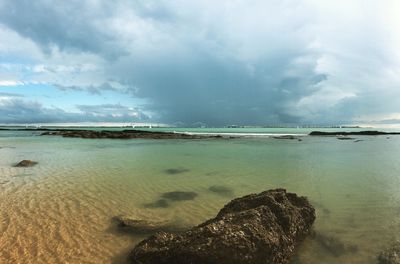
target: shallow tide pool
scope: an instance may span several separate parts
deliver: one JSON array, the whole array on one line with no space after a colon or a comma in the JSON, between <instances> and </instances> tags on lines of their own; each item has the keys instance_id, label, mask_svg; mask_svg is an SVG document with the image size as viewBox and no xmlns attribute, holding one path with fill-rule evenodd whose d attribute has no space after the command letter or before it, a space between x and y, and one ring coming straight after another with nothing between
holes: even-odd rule
<instances>
[{"instance_id":1,"label":"shallow tide pool","mask_svg":"<svg viewBox=\"0 0 400 264\"><path fill-rule=\"evenodd\" d=\"M234 197L279 187L308 197L317 210L317 219L314 226L317 238L308 238L301 246L292 262L297 263L376 263L377 253L400 237L400 136L358 136L363 141L339 140L334 137L302 137L302 141L267 138L257 138L205 140L97 140L38 136L29 132L20 132L17 136L8 132L0 132L0 263L125 263L126 254L145 236L120 232L111 218L118 215L129 215L144 219L168 220L182 226L192 226L216 215L220 208ZM187 191L198 193L192 200L178 201L167 199L167 204L157 204L164 192ZM40 162L37 166L30 168L13 168L13 164L23 159L30 159ZM328 248L323 241L330 238L339 246Z\"/></svg>"}]
</instances>

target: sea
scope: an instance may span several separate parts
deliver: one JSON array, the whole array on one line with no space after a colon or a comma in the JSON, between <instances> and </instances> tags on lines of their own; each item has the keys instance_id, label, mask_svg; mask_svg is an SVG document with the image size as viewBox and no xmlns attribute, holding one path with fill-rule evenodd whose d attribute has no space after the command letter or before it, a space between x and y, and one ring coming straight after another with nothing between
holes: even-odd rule
<instances>
[{"instance_id":1,"label":"sea","mask_svg":"<svg viewBox=\"0 0 400 264\"><path fill-rule=\"evenodd\" d=\"M323 137L307 135L313 130L326 131L344 130L349 131L366 130L361 128L188 128L154 128L146 130L186 133L221 134L228 136L221 139L131 139L127 140L66 138L55 136L40 136L40 131L0 131L0 263L126 263L126 258L130 250L148 235L126 232L118 227L114 217L122 215L152 221L168 221L178 226L191 227L215 216L224 205L234 198L275 188L284 188L299 195L307 197L315 208L317 217L313 229L313 236L308 237L298 248L292 263L377 263L377 254L400 239L400 135L366 136L351 136L351 140L339 140L336 136ZM164 199L165 193L180 191L197 193L188 200ZM25 159L37 161L37 166L26 168L12 167L18 162ZM273 138L280 135L296 135L294 140ZM125 128L88 128L99 130L104 129L119 130Z\"/></svg>"}]
</instances>

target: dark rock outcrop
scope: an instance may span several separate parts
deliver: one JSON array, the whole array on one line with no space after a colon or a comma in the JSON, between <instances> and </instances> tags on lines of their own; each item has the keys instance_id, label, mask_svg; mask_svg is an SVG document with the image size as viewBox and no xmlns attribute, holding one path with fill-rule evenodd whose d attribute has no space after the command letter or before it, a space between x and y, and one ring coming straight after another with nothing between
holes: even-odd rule
<instances>
[{"instance_id":1,"label":"dark rock outcrop","mask_svg":"<svg viewBox=\"0 0 400 264\"><path fill-rule=\"evenodd\" d=\"M369 136L382 135L400 135L400 132L391 132L371 131L358 131L346 132L342 131L332 132L313 131L308 135L313 136L340 136L359 135Z\"/></svg>"},{"instance_id":2,"label":"dark rock outcrop","mask_svg":"<svg viewBox=\"0 0 400 264\"><path fill-rule=\"evenodd\" d=\"M400 242L396 242L391 248L385 250L379 254L378 259L378 264L400 264Z\"/></svg>"},{"instance_id":3,"label":"dark rock outcrop","mask_svg":"<svg viewBox=\"0 0 400 264\"><path fill-rule=\"evenodd\" d=\"M66 137L78 138L101 139L105 138L112 139L134 139L138 138L151 139L191 139L218 138L222 138L222 136L216 135L195 135L182 133L162 132L153 131L135 130L110 131L104 130L99 131L89 130L49 130L42 133L41 135L59 136Z\"/></svg>"},{"instance_id":4,"label":"dark rock outcrop","mask_svg":"<svg viewBox=\"0 0 400 264\"><path fill-rule=\"evenodd\" d=\"M32 167L38 164L38 162L30 160L23 160L18 163L13 166L15 167Z\"/></svg>"},{"instance_id":5,"label":"dark rock outcrop","mask_svg":"<svg viewBox=\"0 0 400 264\"><path fill-rule=\"evenodd\" d=\"M143 264L188 264L204 264L221 263L240 264L245 263L262 264L287 263L293 254L297 244L308 234L315 219L315 210L305 197L300 197L293 193L288 193L283 189L276 189L263 192L259 194L252 194L233 200L220 210L217 216L185 232L176 234L167 232L160 232L139 243L131 252L129 256L130 263Z\"/></svg>"}]
</instances>

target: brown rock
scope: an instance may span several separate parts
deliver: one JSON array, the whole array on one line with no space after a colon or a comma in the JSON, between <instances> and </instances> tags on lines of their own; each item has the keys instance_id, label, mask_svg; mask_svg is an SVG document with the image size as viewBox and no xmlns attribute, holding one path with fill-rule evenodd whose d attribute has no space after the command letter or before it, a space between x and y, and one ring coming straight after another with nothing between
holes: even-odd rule
<instances>
[{"instance_id":1,"label":"brown rock","mask_svg":"<svg viewBox=\"0 0 400 264\"><path fill-rule=\"evenodd\" d=\"M118 225L121 229L135 233L154 233L162 230L164 231L173 229L171 224L167 221L155 221L133 218L135 217L123 216L118 216L113 219L118 223Z\"/></svg>"},{"instance_id":2,"label":"brown rock","mask_svg":"<svg viewBox=\"0 0 400 264\"><path fill-rule=\"evenodd\" d=\"M38 165L38 162L29 160L23 160L21 161L14 166L15 167L31 167L36 165L37 163Z\"/></svg>"},{"instance_id":3,"label":"brown rock","mask_svg":"<svg viewBox=\"0 0 400 264\"><path fill-rule=\"evenodd\" d=\"M263 192L259 194L252 194L233 200L222 209L215 218L209 220L185 232L177 234L165 232L160 232L139 243L131 252L129 256L130 263L150 264L182 264L186 263L197 264L226 263L235 264L248 263L261 264L288 263L290 258L293 254L297 244L308 234L315 219L315 211L305 197L300 197L293 193L288 193L283 189L276 189Z\"/></svg>"}]
</instances>

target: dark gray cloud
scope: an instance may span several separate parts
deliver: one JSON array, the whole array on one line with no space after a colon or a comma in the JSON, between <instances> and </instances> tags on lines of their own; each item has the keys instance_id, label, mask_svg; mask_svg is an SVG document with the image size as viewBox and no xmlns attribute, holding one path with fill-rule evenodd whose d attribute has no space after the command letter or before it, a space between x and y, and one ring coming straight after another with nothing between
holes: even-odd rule
<instances>
[{"instance_id":1,"label":"dark gray cloud","mask_svg":"<svg viewBox=\"0 0 400 264\"><path fill-rule=\"evenodd\" d=\"M203 122L209 125L246 124L287 123L296 123L301 122L301 117L292 114L288 111L296 101L318 89L317 85L326 79L325 75L315 73L313 63L297 67L291 65L294 59L303 55L301 54L280 54L274 60L273 66L268 62L261 61L253 65L254 70L247 69L245 65L230 58L218 59L205 53L204 49L198 52L194 50L191 58L180 59L172 56L162 61L142 60L137 64L127 61L127 65L121 63L120 68L109 69L118 71L120 76L124 77L139 88L135 96L152 99L151 110L161 114L162 118L168 122L180 121L187 124L197 121ZM286 74L288 70L299 71L297 73ZM130 70L124 72L124 68Z\"/></svg>"},{"instance_id":2,"label":"dark gray cloud","mask_svg":"<svg viewBox=\"0 0 400 264\"><path fill-rule=\"evenodd\" d=\"M73 52L89 52L102 53L111 59L124 53L124 50L118 44L112 34L108 34L102 31L97 28L96 21L108 18L109 14L106 2L97 4L90 1L80 1L74 0L66 2L61 0L55 2L43 0L36 1L24 0L19 1L2 1L0 11L1 23L14 30L20 34L30 38L39 44L42 49L47 53L51 53L53 47Z\"/></svg>"},{"instance_id":3,"label":"dark gray cloud","mask_svg":"<svg viewBox=\"0 0 400 264\"><path fill-rule=\"evenodd\" d=\"M106 91L118 92L123 96L147 100L141 109L154 113L151 121L186 124L200 122L210 125L242 124L247 125L286 123L316 123L320 124L349 123L359 120L370 119L372 115L381 115L382 121L386 115L400 112L397 99L400 95L398 72L400 61L397 48L400 43L400 33L397 26L396 1L388 1L383 5L374 4L365 8L362 0L345 3L324 3L317 1L207 1L79 1L21 0L17 1L0 1L0 24L25 38L31 40L45 52L45 56L38 59L45 69L58 69L46 80L47 75L41 76L41 81L48 82L65 91L75 92L88 91L88 103L91 95L98 95ZM112 107L103 107L102 111L91 109L92 115L102 116L113 112ZM67 67L56 65L65 63L73 60ZM68 72L61 69L87 69Z\"/></svg>"}]
</instances>

